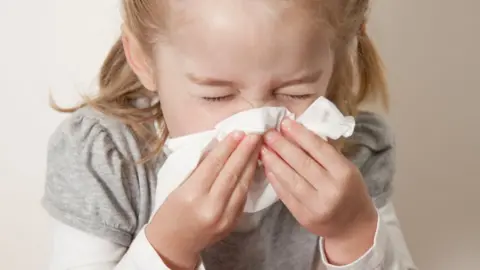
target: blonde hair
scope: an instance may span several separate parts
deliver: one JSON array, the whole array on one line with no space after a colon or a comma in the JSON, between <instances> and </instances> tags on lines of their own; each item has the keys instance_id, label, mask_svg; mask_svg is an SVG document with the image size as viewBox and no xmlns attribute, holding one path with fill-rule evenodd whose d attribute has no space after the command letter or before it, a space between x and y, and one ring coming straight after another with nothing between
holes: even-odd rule
<instances>
[{"instance_id":1,"label":"blonde hair","mask_svg":"<svg viewBox=\"0 0 480 270\"><path fill-rule=\"evenodd\" d=\"M306 0L308 8L317 9L333 31L332 49L335 56L333 74L327 90L327 98L337 105L344 114L351 115L356 115L360 105L370 99L381 101L386 109L388 105L388 95L381 60L365 28L370 0ZM117 118L126 124L133 132L144 150L144 161L148 161L161 152L163 144L169 133L164 123L160 103L151 102L156 99L157 94L146 89L141 83L127 62L121 37L113 46L105 60L101 69L99 81L99 94L93 98L85 97L83 103L77 107L69 109L64 109L52 104L55 109L62 112L72 112L84 106L89 106L106 114ZM159 0L123 0L124 24L138 41L145 53L150 56L157 40L155 36L166 24L155 20L159 18L165 20L166 14L157 15L153 11L164 12L166 8L158 6L156 2L164 2ZM145 106L138 106L138 100L144 100ZM151 128L155 124L160 128L156 130ZM356 49L351 49L356 41Z\"/></svg>"}]
</instances>

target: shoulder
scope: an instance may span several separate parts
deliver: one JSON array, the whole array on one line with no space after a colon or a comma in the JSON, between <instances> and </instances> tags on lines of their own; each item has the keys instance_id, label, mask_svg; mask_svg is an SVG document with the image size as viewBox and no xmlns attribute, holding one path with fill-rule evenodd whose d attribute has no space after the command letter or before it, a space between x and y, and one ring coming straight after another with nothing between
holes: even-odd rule
<instances>
[{"instance_id":1,"label":"shoulder","mask_svg":"<svg viewBox=\"0 0 480 270\"><path fill-rule=\"evenodd\" d=\"M354 133L350 141L351 144L346 155L361 171L370 194L378 207L384 206L392 194L392 184L395 171L395 145L393 133L390 127L384 118L378 114L370 112L362 111L356 118L356 125Z\"/></svg>"},{"instance_id":2,"label":"shoulder","mask_svg":"<svg viewBox=\"0 0 480 270\"><path fill-rule=\"evenodd\" d=\"M48 146L47 163L47 171L44 196L42 200L42 204L50 215L60 221L76 228L123 245L128 245L134 235L148 218L143 212L148 212L155 180L152 168L136 163L141 157L141 151L132 132L120 121L85 106L65 119L54 132L50 138Z\"/></svg>"},{"instance_id":3,"label":"shoulder","mask_svg":"<svg viewBox=\"0 0 480 270\"><path fill-rule=\"evenodd\" d=\"M134 137L127 126L117 119L108 116L89 107L84 107L71 114L59 125L50 138L49 143L49 148L57 147L60 143L71 144L70 146L81 148L89 144L95 143L94 140L103 139L106 143L105 147L110 148L116 148L134 159L137 154L135 150L138 147Z\"/></svg>"},{"instance_id":4,"label":"shoulder","mask_svg":"<svg viewBox=\"0 0 480 270\"><path fill-rule=\"evenodd\" d=\"M356 126L354 136L356 140L373 150L378 150L387 147L387 148L392 146L394 141L393 133L391 128L384 117L379 114L367 111L362 111L356 118Z\"/></svg>"}]
</instances>

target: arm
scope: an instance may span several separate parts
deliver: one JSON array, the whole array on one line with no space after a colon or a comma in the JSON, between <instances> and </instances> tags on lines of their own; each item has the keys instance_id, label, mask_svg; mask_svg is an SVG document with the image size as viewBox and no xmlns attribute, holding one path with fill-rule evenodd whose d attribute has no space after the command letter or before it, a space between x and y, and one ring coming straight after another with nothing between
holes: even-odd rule
<instances>
[{"instance_id":1,"label":"arm","mask_svg":"<svg viewBox=\"0 0 480 270\"><path fill-rule=\"evenodd\" d=\"M174 269L195 269L201 251L227 232L236 220L236 215L243 206L243 200L248 190L244 188L253 177L257 165L260 140L260 136L256 135L248 136L233 134L218 144L201 163L197 169L181 187L170 194L169 200L165 201L148 224L154 199L152 190L155 184L154 170L145 168L148 164L138 164L140 150L135 140L125 132L119 131L109 123L99 124L99 120L86 117L80 117L63 125L50 142L48 159L47 180L43 204L51 216L62 223L87 234L68 241L59 241L79 234L69 229L66 234L61 230L56 250L60 251L54 255L52 265L60 265L59 269L70 268L70 263L75 262L74 267L106 267L102 269L149 269L153 268L164 269L166 265ZM67 260L67 266L63 266L62 252L69 252L72 257ZM219 201L226 201L220 209L210 203ZM241 175L237 182L232 181L232 176ZM87 257L80 254L79 250L86 251ZM94 241L88 235L100 238ZM90 240L84 243L82 237ZM136 158L130 155L137 152ZM219 162L226 165L218 166Z\"/></svg>"},{"instance_id":2,"label":"arm","mask_svg":"<svg viewBox=\"0 0 480 270\"><path fill-rule=\"evenodd\" d=\"M371 269L394 270L415 270L418 268L414 265L406 244L392 203L389 202L378 210L378 220L374 243L372 247L362 256L351 264L342 266L335 266L329 263L324 252L323 239L320 239L320 246L321 260L318 264L318 270L322 269L335 270L333 269L354 270L367 270Z\"/></svg>"},{"instance_id":3,"label":"arm","mask_svg":"<svg viewBox=\"0 0 480 270\"><path fill-rule=\"evenodd\" d=\"M357 125L352 139L354 143L353 150L345 155L360 169L369 193L377 209L378 217L373 245L368 244L364 250L356 253L357 260L351 259L352 263L341 267L329 264L326 255L330 252L324 252L323 239L321 241L321 258L320 267L330 269L360 269L365 270L374 269L379 263L381 269L389 270L404 269L417 269L412 261L399 224L391 198L393 182L395 171L395 145L393 136L389 127L383 119L374 113L362 112L356 117Z\"/></svg>"},{"instance_id":4,"label":"arm","mask_svg":"<svg viewBox=\"0 0 480 270\"><path fill-rule=\"evenodd\" d=\"M65 270L69 269L76 270L143 270L156 269L161 270L170 268L166 266L150 244L145 236L143 228L129 247L122 246L87 233L64 224L58 221L54 220L53 241L54 245L49 270Z\"/></svg>"},{"instance_id":5,"label":"arm","mask_svg":"<svg viewBox=\"0 0 480 270\"><path fill-rule=\"evenodd\" d=\"M143 227L148 221L151 212L152 188L153 183L146 166L137 165L134 161L139 159L140 155L135 139L124 125L82 109L63 122L49 140L46 183L42 204L50 216L54 219L53 252L50 269L55 270L78 269L91 270L124 269L150 269L155 266L159 269L169 269L162 264L162 260L151 248L143 233Z\"/></svg>"}]
</instances>

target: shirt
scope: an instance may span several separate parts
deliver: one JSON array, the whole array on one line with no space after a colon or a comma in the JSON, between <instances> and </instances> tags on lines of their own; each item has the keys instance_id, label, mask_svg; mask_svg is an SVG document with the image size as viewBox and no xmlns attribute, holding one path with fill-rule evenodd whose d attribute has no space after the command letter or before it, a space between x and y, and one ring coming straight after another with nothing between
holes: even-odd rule
<instances>
[{"instance_id":1,"label":"shirt","mask_svg":"<svg viewBox=\"0 0 480 270\"><path fill-rule=\"evenodd\" d=\"M156 173L164 160L161 156L153 162L145 164L136 163L141 157L141 147L128 127L116 120L86 107L76 112L62 123L52 136L49 143L47 175L43 205L57 223L54 233L54 248L51 270L70 269L98 270L117 269L167 269L146 239L143 229L152 213L156 182ZM403 239L399 224L390 201L394 168L394 148L393 139L386 124L379 116L372 113L363 112L356 118L357 124L353 139L353 152L346 154L359 168L380 215L373 247L355 262L346 266L330 266L323 255L322 239L301 227L283 204L279 201L268 209L251 229L234 232L202 253L202 260L207 270L224 269L240 270L247 269L349 269L415 269Z\"/></svg>"}]
</instances>

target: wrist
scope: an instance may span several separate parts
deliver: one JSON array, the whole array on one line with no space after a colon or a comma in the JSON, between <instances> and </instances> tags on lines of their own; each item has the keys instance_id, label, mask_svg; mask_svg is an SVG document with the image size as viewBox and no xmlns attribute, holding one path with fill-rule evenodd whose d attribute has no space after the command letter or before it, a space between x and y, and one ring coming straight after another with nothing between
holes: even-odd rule
<instances>
[{"instance_id":1,"label":"wrist","mask_svg":"<svg viewBox=\"0 0 480 270\"><path fill-rule=\"evenodd\" d=\"M340 234L330 237L325 237L323 240L323 247L326 258L330 264L337 265L347 265L352 263L365 254L374 244L376 231L378 224L378 215L374 207L372 211L368 211L354 222Z\"/></svg>"},{"instance_id":2,"label":"wrist","mask_svg":"<svg viewBox=\"0 0 480 270\"><path fill-rule=\"evenodd\" d=\"M200 255L199 253L190 250L184 245L179 244L179 241L175 241L175 239L170 239L167 237L163 237L164 234L154 225L148 224L145 229L145 234L147 239L165 264L171 269L176 270L191 270L195 269L199 261ZM170 235L174 235L173 231L172 233L167 233Z\"/></svg>"}]
</instances>

